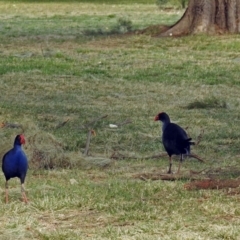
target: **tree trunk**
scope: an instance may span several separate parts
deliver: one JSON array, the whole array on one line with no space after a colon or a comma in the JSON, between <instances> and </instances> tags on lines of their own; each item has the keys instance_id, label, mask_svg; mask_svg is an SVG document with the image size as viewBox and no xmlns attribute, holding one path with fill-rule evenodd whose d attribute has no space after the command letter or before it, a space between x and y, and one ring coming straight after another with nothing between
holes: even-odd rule
<instances>
[{"instance_id":1,"label":"tree trunk","mask_svg":"<svg viewBox=\"0 0 240 240\"><path fill-rule=\"evenodd\" d=\"M240 32L240 0L189 0L188 6L184 14L180 20L166 31L160 34L160 36L179 36L191 34L205 33L210 34L238 33Z\"/></svg>"}]
</instances>

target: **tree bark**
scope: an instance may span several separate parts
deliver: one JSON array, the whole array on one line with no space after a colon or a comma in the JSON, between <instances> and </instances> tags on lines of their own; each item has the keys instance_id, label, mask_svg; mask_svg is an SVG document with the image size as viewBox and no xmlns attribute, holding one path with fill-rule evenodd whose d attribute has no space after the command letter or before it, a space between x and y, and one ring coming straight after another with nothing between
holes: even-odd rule
<instances>
[{"instance_id":1,"label":"tree bark","mask_svg":"<svg viewBox=\"0 0 240 240\"><path fill-rule=\"evenodd\" d=\"M172 26L166 31L161 33L160 36L181 36L183 35L204 33L211 34L240 33L240 0L189 0L188 6L184 14L180 20Z\"/></svg>"}]
</instances>

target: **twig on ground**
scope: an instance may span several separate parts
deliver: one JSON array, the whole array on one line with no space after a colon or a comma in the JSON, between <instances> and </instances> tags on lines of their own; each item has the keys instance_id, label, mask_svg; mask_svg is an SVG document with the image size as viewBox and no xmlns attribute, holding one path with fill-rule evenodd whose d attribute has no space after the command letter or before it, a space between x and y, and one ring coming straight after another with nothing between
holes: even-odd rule
<instances>
[{"instance_id":1,"label":"twig on ground","mask_svg":"<svg viewBox=\"0 0 240 240\"><path fill-rule=\"evenodd\" d=\"M148 181L147 180L145 177L141 176L139 178L144 181Z\"/></svg>"},{"instance_id":2,"label":"twig on ground","mask_svg":"<svg viewBox=\"0 0 240 240\"><path fill-rule=\"evenodd\" d=\"M89 149L91 138L92 135L96 136L96 134L94 130L93 131L93 127L96 123L98 121L104 118L108 117L108 115L104 115L100 117L99 117L95 119L94 119L83 126L82 128L88 129L87 140L86 139L86 144L84 152L84 155L87 156L89 151Z\"/></svg>"},{"instance_id":3,"label":"twig on ground","mask_svg":"<svg viewBox=\"0 0 240 240\"><path fill-rule=\"evenodd\" d=\"M195 176L190 175L192 174L171 174L153 173L141 173L133 175L133 178L136 178L145 181L150 180L154 181L155 180L161 180L174 181L183 179L186 180L186 179L195 180L199 179L199 177Z\"/></svg>"},{"instance_id":4,"label":"twig on ground","mask_svg":"<svg viewBox=\"0 0 240 240\"><path fill-rule=\"evenodd\" d=\"M133 178L135 178L146 181L149 180L166 180L170 181L181 180L188 180L192 181L184 185L185 189L189 190L200 189L214 189L231 188L235 188L240 186L240 181L239 177L234 179L230 178L231 179L226 179L226 169L218 168L206 168L200 171L195 171L191 170L188 172L184 172L180 174L166 174L155 172L155 171L151 173L138 173L133 175ZM217 172L218 176L213 178L209 176L209 172ZM227 168L231 173L231 167L233 166L228 166ZM222 178L220 177L224 177L224 179Z\"/></svg>"},{"instance_id":5,"label":"twig on ground","mask_svg":"<svg viewBox=\"0 0 240 240\"><path fill-rule=\"evenodd\" d=\"M123 126L123 125L132 123L132 120L128 119L127 119L124 121L116 124L118 127Z\"/></svg>"},{"instance_id":6,"label":"twig on ground","mask_svg":"<svg viewBox=\"0 0 240 240\"><path fill-rule=\"evenodd\" d=\"M22 128L22 125L20 124L11 123L5 122L6 123L1 123L1 128Z\"/></svg>"},{"instance_id":7,"label":"twig on ground","mask_svg":"<svg viewBox=\"0 0 240 240\"><path fill-rule=\"evenodd\" d=\"M192 153L188 155L188 157L192 157L200 161L201 162L205 163L205 161L197 155L193 153Z\"/></svg>"},{"instance_id":8,"label":"twig on ground","mask_svg":"<svg viewBox=\"0 0 240 240\"><path fill-rule=\"evenodd\" d=\"M202 169L201 171L196 171L190 170L190 174L193 175L199 174L203 172L209 168L204 168L206 169Z\"/></svg>"},{"instance_id":9,"label":"twig on ground","mask_svg":"<svg viewBox=\"0 0 240 240\"><path fill-rule=\"evenodd\" d=\"M62 127L70 120L68 119L58 124L55 128L57 129Z\"/></svg>"},{"instance_id":10,"label":"twig on ground","mask_svg":"<svg viewBox=\"0 0 240 240\"><path fill-rule=\"evenodd\" d=\"M201 141L203 137L204 131L204 129L202 129L201 132L197 138L197 141L195 143L196 146L199 145L199 144Z\"/></svg>"},{"instance_id":11,"label":"twig on ground","mask_svg":"<svg viewBox=\"0 0 240 240\"><path fill-rule=\"evenodd\" d=\"M122 154L118 152L113 152L111 156L110 155L110 159L120 160L123 159L127 159L125 158L127 157Z\"/></svg>"},{"instance_id":12,"label":"twig on ground","mask_svg":"<svg viewBox=\"0 0 240 240\"><path fill-rule=\"evenodd\" d=\"M108 117L108 115L103 115L103 116L96 118L89 122L84 125L83 128L93 128L92 124L93 125L95 125L95 123L104 118Z\"/></svg>"},{"instance_id":13,"label":"twig on ground","mask_svg":"<svg viewBox=\"0 0 240 240\"><path fill-rule=\"evenodd\" d=\"M92 135L96 136L96 134L94 130L92 129L90 130L89 130L87 135L86 146L84 151L84 155L87 156L89 151L90 142L91 138Z\"/></svg>"}]
</instances>

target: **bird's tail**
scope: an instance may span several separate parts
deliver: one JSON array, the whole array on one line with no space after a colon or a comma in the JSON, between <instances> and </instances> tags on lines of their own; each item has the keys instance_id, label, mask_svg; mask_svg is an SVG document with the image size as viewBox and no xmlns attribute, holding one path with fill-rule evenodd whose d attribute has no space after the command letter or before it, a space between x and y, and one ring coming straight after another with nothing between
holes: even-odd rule
<instances>
[{"instance_id":1,"label":"bird's tail","mask_svg":"<svg viewBox=\"0 0 240 240\"><path fill-rule=\"evenodd\" d=\"M193 138L189 138L185 140L185 143L186 145L184 149L185 149L187 155L189 155L191 151L190 147L191 145L195 145L195 142L191 141L192 139Z\"/></svg>"},{"instance_id":2,"label":"bird's tail","mask_svg":"<svg viewBox=\"0 0 240 240\"><path fill-rule=\"evenodd\" d=\"M187 140L186 138L186 142L190 145L195 145L195 142L190 141L192 140L192 138L188 138Z\"/></svg>"}]
</instances>

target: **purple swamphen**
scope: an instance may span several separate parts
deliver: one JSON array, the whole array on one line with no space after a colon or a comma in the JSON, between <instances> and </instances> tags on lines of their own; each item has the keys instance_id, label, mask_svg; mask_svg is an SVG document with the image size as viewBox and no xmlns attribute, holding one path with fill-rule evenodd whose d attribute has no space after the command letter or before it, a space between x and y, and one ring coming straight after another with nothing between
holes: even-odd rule
<instances>
[{"instance_id":1,"label":"purple swamphen","mask_svg":"<svg viewBox=\"0 0 240 240\"><path fill-rule=\"evenodd\" d=\"M183 129L178 125L174 123L171 123L169 116L164 112L160 112L155 118L155 121L162 121L162 142L165 149L169 156L169 168L168 173L172 173L171 169L172 165L172 155L180 155L180 161L177 173L181 172L180 171L180 169L183 159L183 155L186 154L186 155L190 154L190 145L194 145L194 142L191 142L192 139L187 136L187 134L184 129Z\"/></svg>"},{"instance_id":2,"label":"purple swamphen","mask_svg":"<svg viewBox=\"0 0 240 240\"><path fill-rule=\"evenodd\" d=\"M26 143L25 142L25 138L23 134L19 134L21 135L17 135L15 139L13 148L6 153L3 157L2 162L2 170L4 174L6 179L5 190L6 203L8 203L8 181L12 178L17 177L20 179L21 185L21 189L23 200L26 204L28 202L25 191L24 187L24 183L28 168L28 162L27 157L22 149L21 145Z\"/></svg>"}]
</instances>

